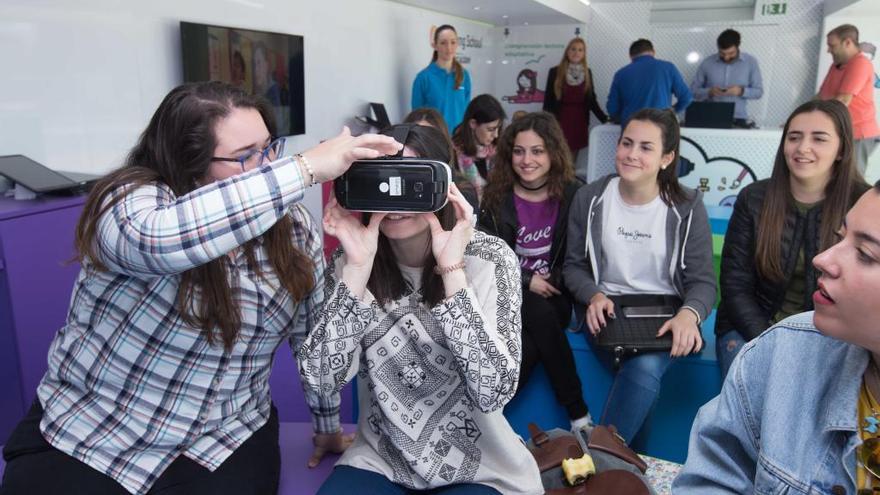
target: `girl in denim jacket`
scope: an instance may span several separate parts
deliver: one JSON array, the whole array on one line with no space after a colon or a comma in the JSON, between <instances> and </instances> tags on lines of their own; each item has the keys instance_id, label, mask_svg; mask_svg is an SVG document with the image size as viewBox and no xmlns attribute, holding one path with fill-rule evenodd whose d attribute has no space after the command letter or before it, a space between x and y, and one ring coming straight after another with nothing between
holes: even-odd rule
<instances>
[{"instance_id":1,"label":"girl in denim jacket","mask_svg":"<svg viewBox=\"0 0 880 495\"><path fill-rule=\"evenodd\" d=\"M705 495L735 493L800 494L825 493L840 494L875 493L880 489L880 432L877 427L880 420L880 375L877 364L880 360L880 307L877 295L880 291L880 181L856 202L838 231L838 242L811 260L814 267L821 272L812 299L816 310L786 318L744 346L733 362L720 395L700 409L692 429L687 462L673 485L673 493Z\"/></svg>"}]
</instances>

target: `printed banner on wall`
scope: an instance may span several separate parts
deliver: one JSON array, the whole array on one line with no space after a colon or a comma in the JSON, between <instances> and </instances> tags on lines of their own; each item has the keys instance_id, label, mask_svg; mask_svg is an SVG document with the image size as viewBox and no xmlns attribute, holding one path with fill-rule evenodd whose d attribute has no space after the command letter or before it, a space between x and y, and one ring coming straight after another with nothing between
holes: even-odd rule
<instances>
[{"instance_id":1,"label":"printed banner on wall","mask_svg":"<svg viewBox=\"0 0 880 495\"><path fill-rule=\"evenodd\" d=\"M540 26L516 28L505 28L503 37L500 44L499 56L495 63L495 94L499 99L509 116L520 110L528 112L541 110L547 85L547 77L549 70L558 64L562 58L566 45L577 34L583 38L583 30L582 26Z\"/></svg>"}]
</instances>

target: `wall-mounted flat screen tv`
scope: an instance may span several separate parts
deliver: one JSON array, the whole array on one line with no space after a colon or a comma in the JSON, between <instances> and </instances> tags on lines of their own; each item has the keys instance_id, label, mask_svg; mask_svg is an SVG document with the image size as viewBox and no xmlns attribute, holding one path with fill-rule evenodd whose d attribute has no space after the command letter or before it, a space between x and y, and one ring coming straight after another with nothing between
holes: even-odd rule
<instances>
[{"instance_id":1,"label":"wall-mounted flat screen tv","mask_svg":"<svg viewBox=\"0 0 880 495\"><path fill-rule=\"evenodd\" d=\"M274 106L278 136L305 134L303 36L180 22L184 78L185 82L216 80L227 82L240 87L251 93L263 96Z\"/></svg>"}]
</instances>

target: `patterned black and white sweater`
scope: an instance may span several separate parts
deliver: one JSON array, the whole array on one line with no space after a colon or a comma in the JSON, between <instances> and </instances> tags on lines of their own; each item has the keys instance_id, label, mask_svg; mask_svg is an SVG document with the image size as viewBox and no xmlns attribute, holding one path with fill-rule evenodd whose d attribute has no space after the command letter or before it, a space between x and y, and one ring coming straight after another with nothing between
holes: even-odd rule
<instances>
[{"instance_id":1,"label":"patterned black and white sweater","mask_svg":"<svg viewBox=\"0 0 880 495\"><path fill-rule=\"evenodd\" d=\"M533 459L502 413L503 406L515 395L521 358L520 271L516 255L502 240L476 231L464 254L468 286L431 309L420 302L420 269L400 268L413 291L382 308L368 291L360 301L337 278L345 256L338 256L327 273L325 305L318 324L302 346L298 358L302 380L315 391L325 394L337 392L357 374L360 412L357 438L338 463L376 472L410 489L429 489L457 483L477 483L490 486L506 494L543 494L540 474Z\"/></svg>"}]
</instances>

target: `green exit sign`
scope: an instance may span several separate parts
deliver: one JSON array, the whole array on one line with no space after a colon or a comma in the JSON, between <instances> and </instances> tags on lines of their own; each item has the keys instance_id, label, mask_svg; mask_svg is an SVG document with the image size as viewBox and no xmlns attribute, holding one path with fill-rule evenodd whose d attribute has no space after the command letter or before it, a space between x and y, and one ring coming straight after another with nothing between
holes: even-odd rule
<instances>
[{"instance_id":1,"label":"green exit sign","mask_svg":"<svg viewBox=\"0 0 880 495\"><path fill-rule=\"evenodd\" d=\"M777 23L788 17L789 13L789 4L792 0L756 0L754 7L754 19L764 22Z\"/></svg>"},{"instance_id":2,"label":"green exit sign","mask_svg":"<svg viewBox=\"0 0 880 495\"><path fill-rule=\"evenodd\" d=\"M761 16L770 16L785 15L787 10L787 2L775 2L773 3L766 3L761 6Z\"/></svg>"}]
</instances>

